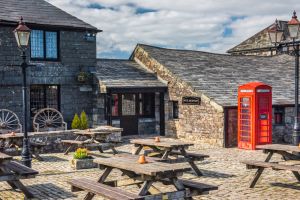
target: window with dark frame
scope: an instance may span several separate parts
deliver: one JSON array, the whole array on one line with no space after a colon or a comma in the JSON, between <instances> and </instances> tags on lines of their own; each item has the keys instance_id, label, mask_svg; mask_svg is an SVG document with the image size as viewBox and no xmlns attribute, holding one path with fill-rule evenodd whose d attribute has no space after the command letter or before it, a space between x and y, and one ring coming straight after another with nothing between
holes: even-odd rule
<instances>
[{"instance_id":1,"label":"window with dark frame","mask_svg":"<svg viewBox=\"0 0 300 200\"><path fill-rule=\"evenodd\" d=\"M284 107L274 107L274 125L284 125L285 123L285 111Z\"/></svg>"},{"instance_id":2,"label":"window with dark frame","mask_svg":"<svg viewBox=\"0 0 300 200\"><path fill-rule=\"evenodd\" d=\"M173 107L173 119L178 119L179 117L179 106L178 101L172 101Z\"/></svg>"},{"instance_id":3,"label":"window with dark frame","mask_svg":"<svg viewBox=\"0 0 300 200\"><path fill-rule=\"evenodd\" d=\"M52 31L36 30L32 30L31 35L31 59L34 60L58 60L59 55L59 51L58 46L59 38L58 40L59 35L57 31Z\"/></svg>"},{"instance_id":4,"label":"window with dark frame","mask_svg":"<svg viewBox=\"0 0 300 200\"><path fill-rule=\"evenodd\" d=\"M111 112L112 116L119 116L119 95L117 94L112 94L112 106L111 104L112 114Z\"/></svg>"},{"instance_id":5,"label":"window with dark frame","mask_svg":"<svg viewBox=\"0 0 300 200\"><path fill-rule=\"evenodd\" d=\"M60 92L59 91L59 86L57 85L31 85L30 88L30 109L31 117L33 117L40 109L47 108L54 108L58 110L60 110L59 97Z\"/></svg>"},{"instance_id":6,"label":"window with dark frame","mask_svg":"<svg viewBox=\"0 0 300 200\"><path fill-rule=\"evenodd\" d=\"M147 118L150 117L155 117L155 93L137 93L139 94L134 94L134 97L138 97L133 99L134 103L135 102L136 109L135 107L136 111L134 111L138 116ZM119 117L123 115L124 109L126 110L127 109L122 107L127 106L128 102L121 102L126 100L126 94L112 94L111 103L111 113L112 117ZM129 113L125 113L126 116Z\"/></svg>"},{"instance_id":7,"label":"window with dark frame","mask_svg":"<svg viewBox=\"0 0 300 200\"><path fill-rule=\"evenodd\" d=\"M139 115L143 117L154 117L155 115L155 93L140 93L139 96Z\"/></svg>"}]
</instances>

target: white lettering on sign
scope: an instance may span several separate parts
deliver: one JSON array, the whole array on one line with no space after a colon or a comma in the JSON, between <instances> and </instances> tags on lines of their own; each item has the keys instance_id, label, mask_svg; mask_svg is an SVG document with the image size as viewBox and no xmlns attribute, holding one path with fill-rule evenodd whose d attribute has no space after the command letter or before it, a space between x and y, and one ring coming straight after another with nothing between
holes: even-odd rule
<instances>
[{"instance_id":1,"label":"white lettering on sign","mask_svg":"<svg viewBox=\"0 0 300 200\"><path fill-rule=\"evenodd\" d=\"M240 90L240 92L248 93L253 92L253 90Z\"/></svg>"},{"instance_id":2,"label":"white lettering on sign","mask_svg":"<svg viewBox=\"0 0 300 200\"><path fill-rule=\"evenodd\" d=\"M257 92L260 93L267 93L271 91L268 89L258 89Z\"/></svg>"}]
</instances>

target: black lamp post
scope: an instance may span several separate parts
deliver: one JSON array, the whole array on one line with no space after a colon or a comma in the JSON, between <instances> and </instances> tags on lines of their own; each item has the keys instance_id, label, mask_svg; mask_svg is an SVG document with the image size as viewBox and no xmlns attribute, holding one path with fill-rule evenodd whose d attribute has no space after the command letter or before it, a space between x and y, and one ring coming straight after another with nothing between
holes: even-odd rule
<instances>
[{"instance_id":1,"label":"black lamp post","mask_svg":"<svg viewBox=\"0 0 300 200\"><path fill-rule=\"evenodd\" d=\"M22 53L21 54L22 61L21 65L22 71L23 80L22 89L23 111L23 123L24 131L23 146L21 155L22 157L22 163L28 167L31 167L31 157L29 147L28 133L27 122L27 93L26 72L26 67L27 69L28 65L26 62L26 56L25 52L29 45L29 41L30 35L31 30L27 27L23 21L23 18L21 17L18 27L14 30L14 34L18 45L18 47Z\"/></svg>"},{"instance_id":2,"label":"black lamp post","mask_svg":"<svg viewBox=\"0 0 300 200\"><path fill-rule=\"evenodd\" d=\"M294 50L293 51L293 52L295 56L295 106L294 117L293 138L293 145L294 145L298 146L300 141L300 127L298 114L299 110L298 111L299 103L299 49L300 41L296 40L299 34L300 24L300 23L297 18L296 13L295 11L294 11L292 19L288 22L288 26L289 36L292 40L291 42L282 41L283 39L283 31L279 26L277 20L276 20L275 24L271 27L270 27L268 31L271 42L275 44L276 47L287 46L287 47L292 46Z\"/></svg>"}]
</instances>

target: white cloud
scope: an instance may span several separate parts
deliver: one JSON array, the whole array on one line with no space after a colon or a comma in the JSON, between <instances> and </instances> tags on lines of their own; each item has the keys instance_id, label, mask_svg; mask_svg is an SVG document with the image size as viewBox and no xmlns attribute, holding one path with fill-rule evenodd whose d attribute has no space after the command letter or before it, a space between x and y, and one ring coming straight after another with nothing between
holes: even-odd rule
<instances>
[{"instance_id":1,"label":"white cloud","mask_svg":"<svg viewBox=\"0 0 300 200\"><path fill-rule=\"evenodd\" d=\"M104 31L98 34L98 56L121 56L117 52L124 52L124 54L129 55L137 43L142 43L170 47L202 50L222 53L274 22L276 18L284 20L289 20L291 16L293 9L300 11L300 5L297 0L288 0L284 1L280 0L267 1L255 0L215 0L213 1L201 0L110 0L48 0L49 2ZM152 9L157 12L147 12L143 14L136 14L136 8ZM98 4L105 8L99 9L87 8L92 4ZM227 27L233 33L225 37L223 33Z\"/></svg>"}]
</instances>

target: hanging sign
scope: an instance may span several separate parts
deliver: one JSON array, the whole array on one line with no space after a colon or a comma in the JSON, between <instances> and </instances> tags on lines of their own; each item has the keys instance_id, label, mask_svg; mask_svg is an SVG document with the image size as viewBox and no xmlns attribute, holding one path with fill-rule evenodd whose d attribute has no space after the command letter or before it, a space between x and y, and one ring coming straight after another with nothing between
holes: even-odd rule
<instances>
[{"instance_id":1,"label":"hanging sign","mask_svg":"<svg viewBox=\"0 0 300 200\"><path fill-rule=\"evenodd\" d=\"M201 103L201 99L202 98L198 97L184 96L186 97L182 97L182 104L185 105L200 105Z\"/></svg>"}]
</instances>

